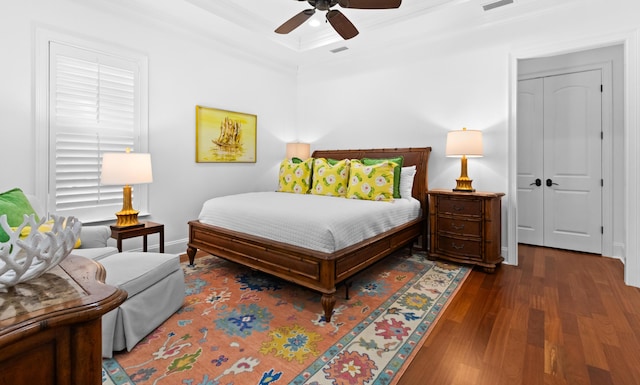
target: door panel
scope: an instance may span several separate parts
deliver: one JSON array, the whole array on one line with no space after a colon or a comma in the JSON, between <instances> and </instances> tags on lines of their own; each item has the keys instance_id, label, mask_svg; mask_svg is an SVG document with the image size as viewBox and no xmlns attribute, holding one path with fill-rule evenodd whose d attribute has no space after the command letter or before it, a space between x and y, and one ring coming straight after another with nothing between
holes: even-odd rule
<instances>
[{"instance_id":1,"label":"door panel","mask_svg":"<svg viewBox=\"0 0 640 385\"><path fill-rule=\"evenodd\" d=\"M543 127L543 78L518 81L517 123L518 127L517 163L518 161L517 180L518 220L518 238L519 242L543 246L543 217L542 213L543 201L543 187L535 184L537 179L543 180L543 155L544 149L542 137Z\"/></svg>"},{"instance_id":2,"label":"door panel","mask_svg":"<svg viewBox=\"0 0 640 385\"><path fill-rule=\"evenodd\" d=\"M601 227L602 223L601 206L601 70L595 70L554 76L544 78L544 131L543 135L545 144L544 163L545 181L550 178L554 184L550 187L544 186L544 209L545 231L544 238L546 246L597 253L601 253Z\"/></svg>"}]
</instances>

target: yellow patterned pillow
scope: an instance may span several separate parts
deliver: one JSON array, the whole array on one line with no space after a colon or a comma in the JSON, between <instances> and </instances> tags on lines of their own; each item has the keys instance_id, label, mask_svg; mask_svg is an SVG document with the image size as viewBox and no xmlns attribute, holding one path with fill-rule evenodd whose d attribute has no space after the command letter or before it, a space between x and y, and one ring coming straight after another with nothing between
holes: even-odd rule
<instances>
[{"instance_id":1,"label":"yellow patterned pillow","mask_svg":"<svg viewBox=\"0 0 640 385\"><path fill-rule=\"evenodd\" d=\"M279 175L278 192L285 192L305 194L309 191L311 183L312 161L314 159L310 158L300 163L295 163L291 160L285 158L280 165Z\"/></svg>"},{"instance_id":2,"label":"yellow patterned pillow","mask_svg":"<svg viewBox=\"0 0 640 385\"><path fill-rule=\"evenodd\" d=\"M328 159L322 158L318 158L314 160L313 167L313 180L311 193L317 195L322 195L342 197L346 196L348 183L350 163L350 159L344 159L333 164L329 163Z\"/></svg>"},{"instance_id":3,"label":"yellow patterned pillow","mask_svg":"<svg viewBox=\"0 0 640 385\"><path fill-rule=\"evenodd\" d=\"M346 198L382 201L393 200L394 176L394 168L397 163L386 161L373 165L365 165L359 160L354 160L351 160L350 176Z\"/></svg>"}]
</instances>

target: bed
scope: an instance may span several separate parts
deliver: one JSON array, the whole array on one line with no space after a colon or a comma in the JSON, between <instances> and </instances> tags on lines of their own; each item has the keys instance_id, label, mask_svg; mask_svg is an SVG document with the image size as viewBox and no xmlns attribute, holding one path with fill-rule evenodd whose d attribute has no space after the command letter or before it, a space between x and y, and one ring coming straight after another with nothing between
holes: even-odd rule
<instances>
[{"instance_id":1,"label":"bed","mask_svg":"<svg viewBox=\"0 0 640 385\"><path fill-rule=\"evenodd\" d=\"M416 165L416 171L411 194L420 204L420 214L417 218L392 228L382 233L334 251L319 251L298 245L271 239L195 220L189 222L189 241L187 249L190 264L194 264L197 251L200 250L228 260L272 275L318 292L322 295L321 302L326 322L330 322L335 302L336 287L345 282L354 275L395 251L407 246L412 247L417 243L422 248L426 247L427 200L426 195L428 188L427 179L428 160L431 150L430 146L421 148L400 148L357 150L318 150L311 154L313 158L351 159L372 158L387 158L403 156L405 166Z\"/></svg>"}]
</instances>

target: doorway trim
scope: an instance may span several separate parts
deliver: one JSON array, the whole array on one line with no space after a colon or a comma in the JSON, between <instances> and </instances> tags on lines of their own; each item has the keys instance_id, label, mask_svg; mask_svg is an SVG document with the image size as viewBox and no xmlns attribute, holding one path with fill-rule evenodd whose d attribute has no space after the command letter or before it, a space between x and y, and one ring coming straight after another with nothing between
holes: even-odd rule
<instances>
[{"instance_id":1,"label":"doorway trim","mask_svg":"<svg viewBox=\"0 0 640 385\"><path fill-rule=\"evenodd\" d=\"M640 29L608 35L591 37L579 40L557 43L511 51L509 57L509 100L508 141L509 145L508 156L509 161L508 176L507 237L507 263L518 265L517 218L517 106L518 60L553 55L557 55L621 44L624 48L624 135L624 195L625 219L623 259L625 283L640 288L640 258L637 237L640 226L640 206L637 202L640 198L640 180L636 170L640 169L640 157L637 153L640 149L640 142L638 113L639 87L639 64L638 60Z\"/></svg>"}]
</instances>

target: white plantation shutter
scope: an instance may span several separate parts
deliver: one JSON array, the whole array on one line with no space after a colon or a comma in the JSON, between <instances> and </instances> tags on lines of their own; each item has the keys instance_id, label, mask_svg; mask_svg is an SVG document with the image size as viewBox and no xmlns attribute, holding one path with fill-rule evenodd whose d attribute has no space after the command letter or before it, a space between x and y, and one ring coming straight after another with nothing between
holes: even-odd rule
<instances>
[{"instance_id":1,"label":"white plantation shutter","mask_svg":"<svg viewBox=\"0 0 640 385\"><path fill-rule=\"evenodd\" d=\"M110 220L115 218L114 213L122 208L122 186L100 186L101 159L104 152L124 152L127 147L139 152L146 148L146 138L141 138L141 86L139 65L136 59L131 59L54 42L50 42L49 62L49 154L49 211L62 215L73 215L84 221ZM137 210L146 211L146 187L134 186L134 206Z\"/></svg>"}]
</instances>

